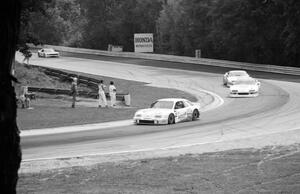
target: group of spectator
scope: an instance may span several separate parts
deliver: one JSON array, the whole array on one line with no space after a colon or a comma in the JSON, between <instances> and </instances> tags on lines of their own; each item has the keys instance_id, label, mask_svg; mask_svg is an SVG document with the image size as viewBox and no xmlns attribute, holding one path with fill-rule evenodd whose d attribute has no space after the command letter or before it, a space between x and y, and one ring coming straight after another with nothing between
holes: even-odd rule
<instances>
[{"instance_id":1,"label":"group of spectator","mask_svg":"<svg viewBox=\"0 0 300 194\"><path fill-rule=\"evenodd\" d=\"M103 79L102 81L101 79L98 85L98 107L100 108L104 107L108 107L108 105L105 92L106 88L106 84L105 86ZM32 109L32 107L30 107L30 94L28 91L28 85L26 85L21 87L21 94L18 98L22 108ZM71 84L71 91L70 93L72 97L72 103L71 107L74 108L75 108L76 100L78 94L78 90L77 86L78 82L78 78L77 77L73 77L72 80L73 80ZM116 88L113 81L110 81L110 84L108 88L110 100L110 105L111 107L115 107L116 105Z\"/></svg>"},{"instance_id":2,"label":"group of spectator","mask_svg":"<svg viewBox=\"0 0 300 194\"><path fill-rule=\"evenodd\" d=\"M103 80L100 80L99 84L98 85L98 106L99 108L104 107L108 107L108 105L105 92L106 86ZM28 86L24 86L21 93L20 97L21 105L22 103L22 108L31 108L30 105L30 99L28 95ZM78 85L78 80L77 76L72 78L71 89L72 103L71 107L75 109L76 98L78 94L77 83ZM115 108L116 104L116 88L113 81L110 81L110 84L108 88L110 100L110 106ZM20 49L20 51L23 55L24 57L23 61L24 65L26 60L28 66L29 62L29 59L32 55L28 47L24 48L26 47Z\"/></svg>"},{"instance_id":3,"label":"group of spectator","mask_svg":"<svg viewBox=\"0 0 300 194\"><path fill-rule=\"evenodd\" d=\"M32 107L30 107L30 93L28 91L28 86L22 86L21 89L21 95L19 97L19 101L21 104L21 108L32 109Z\"/></svg>"},{"instance_id":4,"label":"group of spectator","mask_svg":"<svg viewBox=\"0 0 300 194\"><path fill-rule=\"evenodd\" d=\"M104 107L108 107L108 105L105 92L106 88L106 84L105 86L103 79L102 81L101 79L98 85L98 107L100 108ZM110 105L111 107L115 107L116 105L116 88L113 81L110 81L110 84L108 88L110 99ZM78 94L77 84L78 80L76 77L73 77L73 80L71 86L72 103L71 107L74 108L75 108L76 98Z\"/></svg>"},{"instance_id":5,"label":"group of spectator","mask_svg":"<svg viewBox=\"0 0 300 194\"><path fill-rule=\"evenodd\" d=\"M102 80L100 80L100 83L98 85L98 94L99 98L98 105L99 108L104 107L108 107L107 102L106 96L105 94L105 90L106 86L104 85L104 81ZM108 88L109 92L110 100L110 104L113 108L116 104L116 88L113 81L110 81L110 84Z\"/></svg>"}]
</instances>

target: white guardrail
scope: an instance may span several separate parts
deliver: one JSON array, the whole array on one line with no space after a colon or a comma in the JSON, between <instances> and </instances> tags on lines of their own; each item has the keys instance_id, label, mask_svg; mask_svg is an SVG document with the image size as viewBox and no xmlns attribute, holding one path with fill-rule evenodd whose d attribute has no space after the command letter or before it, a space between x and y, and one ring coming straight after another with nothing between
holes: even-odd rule
<instances>
[{"instance_id":1,"label":"white guardrail","mask_svg":"<svg viewBox=\"0 0 300 194\"><path fill-rule=\"evenodd\" d=\"M174 62L185 63L204 65L223 67L238 69L251 70L265 72L279 73L283 74L296 75L300 75L300 68L294 67L279 66L264 64L259 64L239 62L230 61L224 60L220 60L204 58L199 58L180 56L169 55L157 54L139 53L127 52L115 52L99 50L79 48L68 47L51 45L35 46L33 44L29 44L30 48L52 48L58 51L77 53L89 54L120 57L135 58L155 60Z\"/></svg>"}]
</instances>

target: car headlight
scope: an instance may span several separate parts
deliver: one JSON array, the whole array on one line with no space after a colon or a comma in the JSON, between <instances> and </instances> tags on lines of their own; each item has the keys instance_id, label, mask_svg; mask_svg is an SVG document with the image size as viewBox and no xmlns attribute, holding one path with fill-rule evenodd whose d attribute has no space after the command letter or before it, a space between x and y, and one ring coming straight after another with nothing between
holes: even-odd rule
<instances>
[{"instance_id":1,"label":"car headlight","mask_svg":"<svg viewBox=\"0 0 300 194\"><path fill-rule=\"evenodd\" d=\"M248 92L252 93L255 93L255 90L251 90Z\"/></svg>"},{"instance_id":2,"label":"car headlight","mask_svg":"<svg viewBox=\"0 0 300 194\"><path fill-rule=\"evenodd\" d=\"M162 115L155 115L155 118L162 118Z\"/></svg>"},{"instance_id":3,"label":"car headlight","mask_svg":"<svg viewBox=\"0 0 300 194\"><path fill-rule=\"evenodd\" d=\"M238 90L231 90L231 93L238 93Z\"/></svg>"},{"instance_id":4,"label":"car headlight","mask_svg":"<svg viewBox=\"0 0 300 194\"><path fill-rule=\"evenodd\" d=\"M141 114L135 114L135 117L141 117Z\"/></svg>"}]
</instances>

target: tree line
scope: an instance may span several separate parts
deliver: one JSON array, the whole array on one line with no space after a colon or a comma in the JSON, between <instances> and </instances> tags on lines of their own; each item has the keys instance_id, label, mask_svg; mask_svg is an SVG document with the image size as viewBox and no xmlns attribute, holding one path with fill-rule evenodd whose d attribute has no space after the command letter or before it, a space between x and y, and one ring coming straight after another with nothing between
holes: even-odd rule
<instances>
[{"instance_id":1,"label":"tree line","mask_svg":"<svg viewBox=\"0 0 300 194\"><path fill-rule=\"evenodd\" d=\"M125 0L43 0L39 5L39 9L26 10L22 15L26 15L26 25L20 26L25 37L29 37L36 42L59 45L107 50L108 44L122 45L125 51L133 51L133 33L154 33L154 47L155 53L194 56L196 49L201 49L203 57L209 58L289 66L300 66L300 1L294 0ZM33 2L33 0L24 0Z\"/></svg>"}]
</instances>

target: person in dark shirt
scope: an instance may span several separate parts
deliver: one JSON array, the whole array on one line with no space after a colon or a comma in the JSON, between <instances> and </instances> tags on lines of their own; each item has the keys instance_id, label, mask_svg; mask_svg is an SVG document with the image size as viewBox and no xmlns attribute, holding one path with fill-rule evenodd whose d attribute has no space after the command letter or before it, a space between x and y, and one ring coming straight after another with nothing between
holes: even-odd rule
<instances>
[{"instance_id":1,"label":"person in dark shirt","mask_svg":"<svg viewBox=\"0 0 300 194\"><path fill-rule=\"evenodd\" d=\"M78 92L77 87L77 79L78 78L74 77L71 85L71 91L72 99L72 103L71 107L74 108L75 108L76 98Z\"/></svg>"}]
</instances>

